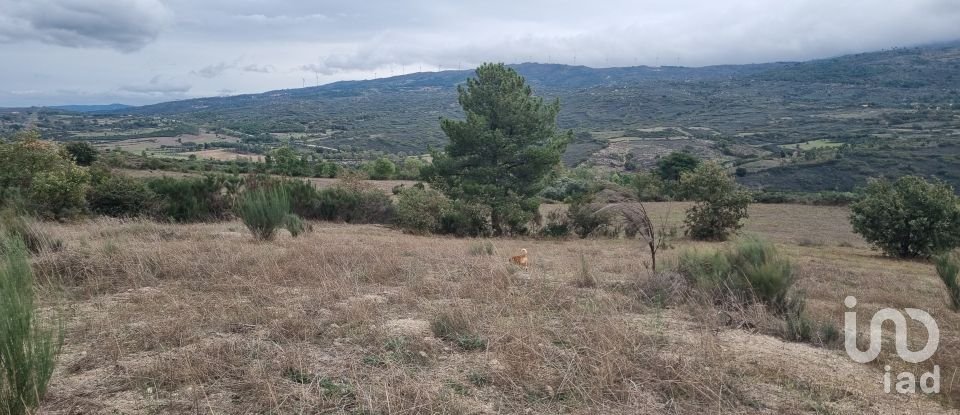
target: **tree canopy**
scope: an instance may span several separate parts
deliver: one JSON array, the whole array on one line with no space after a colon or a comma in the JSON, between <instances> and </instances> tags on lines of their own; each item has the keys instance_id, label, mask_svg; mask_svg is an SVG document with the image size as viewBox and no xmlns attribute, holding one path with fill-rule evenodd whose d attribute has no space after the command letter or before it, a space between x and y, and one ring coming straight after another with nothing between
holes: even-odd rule
<instances>
[{"instance_id":1,"label":"tree canopy","mask_svg":"<svg viewBox=\"0 0 960 415\"><path fill-rule=\"evenodd\" d=\"M558 99L545 105L542 98L536 96L518 73L502 64L485 64L476 69L476 77L468 79L465 85L458 87L459 101L466 119L441 119L441 128L450 140L443 153L435 152L433 166L425 170L425 177L451 198L490 207L492 229L499 234L511 231L521 231L537 211L539 203L536 197L545 185L545 180L559 163L567 144L572 138L572 132L559 132L556 126L556 120L560 107Z\"/></svg>"},{"instance_id":2,"label":"tree canopy","mask_svg":"<svg viewBox=\"0 0 960 415\"><path fill-rule=\"evenodd\" d=\"M864 198L851 206L851 220L854 230L877 248L890 256L903 257L927 257L960 246L960 200L949 185L939 181L929 182L918 176L904 176L893 182L883 179L873 181L866 187Z\"/></svg>"},{"instance_id":3,"label":"tree canopy","mask_svg":"<svg viewBox=\"0 0 960 415\"><path fill-rule=\"evenodd\" d=\"M691 172L699 166L700 161L697 157L685 152L674 152L657 161L657 171L662 179L670 181L679 181L682 174L686 172Z\"/></svg>"}]
</instances>

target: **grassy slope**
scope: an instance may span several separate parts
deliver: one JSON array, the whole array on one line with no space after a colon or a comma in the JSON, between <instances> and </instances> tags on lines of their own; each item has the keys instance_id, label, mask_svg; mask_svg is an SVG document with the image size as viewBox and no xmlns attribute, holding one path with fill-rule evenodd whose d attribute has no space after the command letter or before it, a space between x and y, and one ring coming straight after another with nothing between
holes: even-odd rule
<instances>
[{"instance_id":1,"label":"grassy slope","mask_svg":"<svg viewBox=\"0 0 960 415\"><path fill-rule=\"evenodd\" d=\"M67 298L67 342L45 408L47 412L202 413L350 411L360 413L593 413L863 413L945 412L937 399L881 393L881 366L853 364L840 350L821 349L722 326L714 309L690 306L656 307L635 288L652 278L642 265L648 259L639 242L623 240L552 241L496 239L494 256L472 254L476 240L409 236L378 226L315 224L315 232L296 240L283 235L274 243L255 243L239 223L184 225L99 220L80 224L45 224L48 230L66 241L66 251L41 255L35 262L41 277L58 274ZM850 230L844 208L757 204L746 229L775 241L794 261L814 319L842 324L842 299L856 294L864 317L880 307L916 307L932 311L944 335L936 358L945 376L943 401L960 396L950 378L960 359L960 317L945 308L943 292L930 264L877 258ZM442 314L464 317L466 330L487 340L486 349L466 350L432 335L429 323ZM682 218L683 203L650 204L652 216L675 222ZM508 267L506 258L527 247L532 263L529 273ZM581 254L598 287L580 289ZM678 248L713 249L719 245L679 241Z\"/></svg>"}]
</instances>

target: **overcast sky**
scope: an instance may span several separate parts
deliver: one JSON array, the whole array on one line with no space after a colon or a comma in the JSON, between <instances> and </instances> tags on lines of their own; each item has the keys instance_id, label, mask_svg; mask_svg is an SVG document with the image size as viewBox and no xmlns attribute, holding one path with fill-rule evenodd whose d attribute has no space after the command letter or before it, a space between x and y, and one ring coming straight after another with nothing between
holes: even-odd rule
<instances>
[{"instance_id":1,"label":"overcast sky","mask_svg":"<svg viewBox=\"0 0 960 415\"><path fill-rule=\"evenodd\" d=\"M469 68L486 61L574 63L591 66L670 65L699 66L713 64L800 60L940 41L960 39L960 0L659 0L569 1L521 0L447 1L411 0L0 0L0 106L125 103L140 104L195 97L257 92L350 79L361 79L460 67Z\"/></svg>"}]
</instances>

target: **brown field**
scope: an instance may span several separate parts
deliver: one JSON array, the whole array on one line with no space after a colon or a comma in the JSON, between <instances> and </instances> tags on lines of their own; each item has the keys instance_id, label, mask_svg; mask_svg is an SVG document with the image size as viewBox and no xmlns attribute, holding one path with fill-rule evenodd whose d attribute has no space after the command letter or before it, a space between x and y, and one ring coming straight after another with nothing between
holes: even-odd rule
<instances>
[{"instance_id":1,"label":"brown field","mask_svg":"<svg viewBox=\"0 0 960 415\"><path fill-rule=\"evenodd\" d=\"M41 254L34 260L45 303L64 312L67 337L44 409L45 413L561 413L587 414L734 413L754 414L948 413L960 395L956 384L960 317L946 309L944 292L929 263L891 260L877 256L849 229L844 208L756 204L745 230L773 241L793 262L813 319L842 327L843 297L855 294L863 317L882 307L916 307L932 312L943 334L935 362L941 365L943 393L935 397L882 393L883 362L904 370L886 346L880 363L863 365L852 362L841 349L786 342L767 334L760 311L754 327L731 328L709 304L679 297L662 305L649 299L650 288L669 280L645 268L649 255L636 240L461 239L407 235L382 226L315 223L313 232L295 239L284 233L273 242L255 243L239 222L186 225L100 219L76 224L44 223L45 230L65 241L64 251ZM678 203L650 203L651 216L678 222L686 205ZM678 240L675 249L661 253L667 262L684 249L714 249L722 245ZM521 248L529 249L531 267L522 271L506 263ZM484 254L483 242L493 243L493 255Z\"/></svg>"},{"instance_id":2,"label":"brown field","mask_svg":"<svg viewBox=\"0 0 960 415\"><path fill-rule=\"evenodd\" d=\"M703 159L723 160L729 160L731 157L725 156L715 149L712 141L692 138L649 139L630 137L625 137L621 139L612 139L609 146L590 155L586 163L588 165L608 169L619 170L624 167L625 156L629 153L635 154L635 162L643 169L649 169L655 167L658 158L677 151L686 150Z\"/></svg>"},{"instance_id":3,"label":"brown field","mask_svg":"<svg viewBox=\"0 0 960 415\"><path fill-rule=\"evenodd\" d=\"M179 147L183 143L191 142L200 144L204 143L221 142L235 142L240 141L236 138L230 136L222 135L218 138L215 134L209 133L204 133L197 135L182 135L175 137L154 137L102 142L95 143L95 146L104 149L113 149L118 147L122 150L138 154L143 151L150 153L160 151L162 147ZM96 137L90 137L94 142Z\"/></svg>"},{"instance_id":4,"label":"brown field","mask_svg":"<svg viewBox=\"0 0 960 415\"><path fill-rule=\"evenodd\" d=\"M258 162L263 162L263 156L256 154L244 154L238 153L229 149L221 149L213 149L189 152L178 153L179 156L188 157L186 156L194 155L201 159L224 160L236 160L245 159Z\"/></svg>"}]
</instances>

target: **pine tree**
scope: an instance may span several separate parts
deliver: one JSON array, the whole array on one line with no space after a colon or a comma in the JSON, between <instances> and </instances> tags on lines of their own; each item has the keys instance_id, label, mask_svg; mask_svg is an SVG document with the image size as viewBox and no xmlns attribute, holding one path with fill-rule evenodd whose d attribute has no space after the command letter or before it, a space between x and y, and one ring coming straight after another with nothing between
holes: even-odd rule
<instances>
[{"instance_id":1,"label":"pine tree","mask_svg":"<svg viewBox=\"0 0 960 415\"><path fill-rule=\"evenodd\" d=\"M441 128L450 140L443 153L435 153L433 166L425 169L424 176L451 198L469 203L490 206L490 223L495 233L522 232L538 210L539 202L536 197L543 188L548 177L558 164L572 136L571 132L558 132L556 125L556 118L560 108L558 99L545 105L542 98L534 96L531 89L517 72L501 64L483 64L476 71L476 75L458 88L459 102L466 116L465 120L441 119Z\"/></svg>"}]
</instances>

